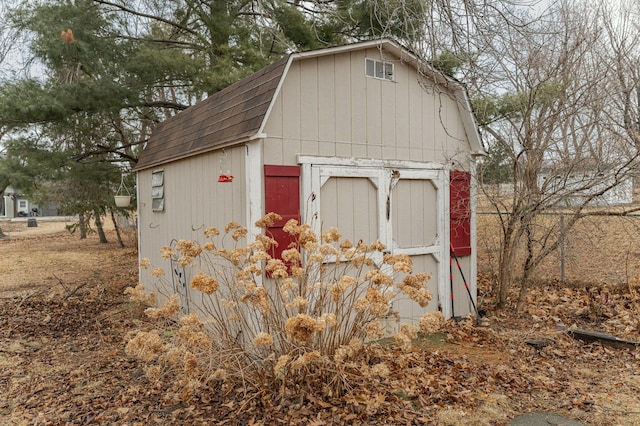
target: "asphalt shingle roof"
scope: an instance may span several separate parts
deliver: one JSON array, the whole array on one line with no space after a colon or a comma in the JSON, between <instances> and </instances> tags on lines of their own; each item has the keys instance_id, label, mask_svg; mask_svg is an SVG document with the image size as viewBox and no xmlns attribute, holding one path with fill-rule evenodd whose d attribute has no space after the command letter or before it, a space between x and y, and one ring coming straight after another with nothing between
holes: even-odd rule
<instances>
[{"instance_id":1,"label":"asphalt shingle roof","mask_svg":"<svg viewBox=\"0 0 640 426\"><path fill-rule=\"evenodd\" d=\"M256 134L260 129L286 67L288 55L266 67L213 94L204 100L159 124L155 129L140 157L135 169L139 170L155 166L210 150L227 143L248 138Z\"/></svg>"}]
</instances>

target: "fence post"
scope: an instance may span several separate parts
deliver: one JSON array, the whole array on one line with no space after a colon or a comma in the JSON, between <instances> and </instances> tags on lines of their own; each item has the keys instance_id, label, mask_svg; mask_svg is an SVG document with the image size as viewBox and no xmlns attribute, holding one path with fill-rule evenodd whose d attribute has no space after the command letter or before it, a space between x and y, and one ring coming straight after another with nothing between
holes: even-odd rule
<instances>
[{"instance_id":1,"label":"fence post","mask_svg":"<svg viewBox=\"0 0 640 426\"><path fill-rule=\"evenodd\" d=\"M564 213L560 213L560 243L561 265L561 283L565 284L565 274L566 270L565 255L565 234Z\"/></svg>"}]
</instances>

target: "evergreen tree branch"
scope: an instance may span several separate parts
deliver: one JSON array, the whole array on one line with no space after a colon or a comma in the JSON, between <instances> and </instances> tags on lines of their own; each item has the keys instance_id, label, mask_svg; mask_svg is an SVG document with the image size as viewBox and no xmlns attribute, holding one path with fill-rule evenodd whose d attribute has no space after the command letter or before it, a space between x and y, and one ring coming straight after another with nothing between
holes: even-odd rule
<instances>
[{"instance_id":1,"label":"evergreen tree branch","mask_svg":"<svg viewBox=\"0 0 640 426\"><path fill-rule=\"evenodd\" d=\"M139 17L151 19L158 21L179 29L196 37L200 39L200 34L196 31L192 29L174 21L160 17L160 16L144 13L130 8L122 4L118 4L110 1L104 0L92 0L96 3L117 8L119 10Z\"/></svg>"}]
</instances>

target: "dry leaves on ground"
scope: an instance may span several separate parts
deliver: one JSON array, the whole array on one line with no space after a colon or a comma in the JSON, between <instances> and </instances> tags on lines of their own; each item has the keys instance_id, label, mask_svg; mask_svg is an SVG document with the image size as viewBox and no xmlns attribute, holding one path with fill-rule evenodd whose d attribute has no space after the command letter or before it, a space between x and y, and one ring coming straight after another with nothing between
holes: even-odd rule
<instances>
[{"instance_id":1,"label":"dry leaves on ground","mask_svg":"<svg viewBox=\"0 0 640 426\"><path fill-rule=\"evenodd\" d=\"M162 386L153 386L144 376L142 366L124 354L125 337L132 328L154 328L123 296L124 287L136 284L136 251L62 235L35 241L0 241L0 248L9 247L26 258L42 243L69 257L79 256L71 274L67 265L58 271L53 263L47 268L61 280L47 280L47 287L26 288L14 281L22 290L0 293L0 424L294 424L378 424L505 425L519 413L539 410L560 412L590 425L631 425L640 423L640 353L636 350L620 350L597 344L586 344L571 338L556 326L592 326L617 333L632 332L637 323L637 310L623 290L609 289L604 309L592 311L586 290L549 287L531 292L530 309L525 318L514 318L504 313L490 313L478 327L471 319L458 323L450 322L440 334L419 338L409 352L387 344L368 345L360 358L368 366L386 364L389 375L352 375L347 379L351 389L343 396L331 398L317 388L290 390L285 385L243 388L239 382L215 387L202 397L183 403ZM530 338L549 338L549 344L539 348L526 343ZM99 265L80 256L91 252Z\"/></svg>"}]
</instances>

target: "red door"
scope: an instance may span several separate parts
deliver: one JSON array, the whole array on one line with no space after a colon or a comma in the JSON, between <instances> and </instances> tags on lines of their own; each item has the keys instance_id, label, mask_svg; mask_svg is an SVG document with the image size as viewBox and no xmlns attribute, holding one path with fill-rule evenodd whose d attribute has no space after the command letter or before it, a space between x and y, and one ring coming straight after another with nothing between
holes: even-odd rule
<instances>
[{"instance_id":1,"label":"red door","mask_svg":"<svg viewBox=\"0 0 640 426\"><path fill-rule=\"evenodd\" d=\"M296 242L295 238L282 230L284 226L291 218L300 221L300 166L288 166L264 165L265 179L265 213L273 212L280 215L283 218L267 230L268 234L278 242L278 247L272 248L270 255L274 258L281 258L282 251L288 248L290 244Z\"/></svg>"}]
</instances>

